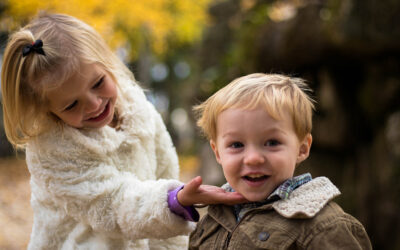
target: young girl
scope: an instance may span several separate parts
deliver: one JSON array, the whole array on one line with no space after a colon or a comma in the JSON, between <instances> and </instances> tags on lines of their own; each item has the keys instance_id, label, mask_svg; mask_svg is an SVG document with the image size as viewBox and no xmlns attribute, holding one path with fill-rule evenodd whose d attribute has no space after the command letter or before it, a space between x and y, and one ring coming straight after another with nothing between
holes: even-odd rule
<instances>
[{"instance_id":1,"label":"young girl","mask_svg":"<svg viewBox=\"0 0 400 250\"><path fill-rule=\"evenodd\" d=\"M34 212L34 222L29 249L185 249L188 245L186 235L194 228L194 224L184 219L198 220L191 204L198 203L236 203L243 200L242 196L229 194L217 187L200 185L202 179L196 178L185 186L185 193L180 192L180 197L193 202L187 207L181 207L176 194L182 189L182 183L176 180L179 171L177 155L160 116L148 101L129 70L118 60L98 34L90 26L70 16L55 14L40 16L11 36L5 51L2 72L2 91L5 129L8 139L17 147L25 148L27 164L31 175L31 202Z\"/></svg>"}]
</instances>

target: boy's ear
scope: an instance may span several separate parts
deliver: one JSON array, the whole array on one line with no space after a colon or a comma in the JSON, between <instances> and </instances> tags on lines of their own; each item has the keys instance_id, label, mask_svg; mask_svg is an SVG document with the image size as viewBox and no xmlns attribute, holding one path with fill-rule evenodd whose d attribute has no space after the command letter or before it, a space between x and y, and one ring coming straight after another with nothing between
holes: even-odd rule
<instances>
[{"instance_id":1,"label":"boy's ear","mask_svg":"<svg viewBox=\"0 0 400 250\"><path fill-rule=\"evenodd\" d=\"M298 164L308 158L312 142L312 136L311 134L307 134L304 138L300 143L299 152L296 163Z\"/></svg>"},{"instance_id":2,"label":"boy's ear","mask_svg":"<svg viewBox=\"0 0 400 250\"><path fill-rule=\"evenodd\" d=\"M210 140L210 145L215 155L216 160L220 165L220 157L217 147L216 143L212 140Z\"/></svg>"}]
</instances>

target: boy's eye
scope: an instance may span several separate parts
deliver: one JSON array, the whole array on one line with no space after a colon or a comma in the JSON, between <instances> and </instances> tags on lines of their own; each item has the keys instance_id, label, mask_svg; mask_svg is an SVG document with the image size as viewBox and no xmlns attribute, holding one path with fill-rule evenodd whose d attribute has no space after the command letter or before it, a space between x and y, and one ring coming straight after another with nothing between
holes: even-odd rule
<instances>
[{"instance_id":1,"label":"boy's eye","mask_svg":"<svg viewBox=\"0 0 400 250\"><path fill-rule=\"evenodd\" d=\"M280 145L280 142L278 140L272 139L270 140L269 140L264 144L267 146L273 147L276 146Z\"/></svg>"},{"instance_id":2,"label":"boy's eye","mask_svg":"<svg viewBox=\"0 0 400 250\"><path fill-rule=\"evenodd\" d=\"M234 148L238 148L243 147L243 144L240 142L232 142L234 143L230 144L230 147Z\"/></svg>"},{"instance_id":3,"label":"boy's eye","mask_svg":"<svg viewBox=\"0 0 400 250\"><path fill-rule=\"evenodd\" d=\"M77 101L75 101L64 109L66 110L65 111L71 110L72 109L77 105Z\"/></svg>"},{"instance_id":4,"label":"boy's eye","mask_svg":"<svg viewBox=\"0 0 400 250\"><path fill-rule=\"evenodd\" d=\"M102 85L104 78L103 76L92 88L94 89L98 88Z\"/></svg>"}]
</instances>

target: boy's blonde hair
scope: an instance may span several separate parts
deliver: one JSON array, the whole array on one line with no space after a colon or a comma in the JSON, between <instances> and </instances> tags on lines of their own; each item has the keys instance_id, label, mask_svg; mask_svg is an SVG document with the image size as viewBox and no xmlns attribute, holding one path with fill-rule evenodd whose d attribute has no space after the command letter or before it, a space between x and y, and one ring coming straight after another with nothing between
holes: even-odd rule
<instances>
[{"instance_id":1,"label":"boy's blonde hair","mask_svg":"<svg viewBox=\"0 0 400 250\"><path fill-rule=\"evenodd\" d=\"M256 73L241 77L236 79L218 91L204 102L194 107L194 110L198 117L197 124L202 130L208 139L215 141L217 137L216 130L217 119L219 114L225 110L230 108L251 109L255 108L259 105L263 105L270 116L277 120L281 119L283 112L290 112L297 137L301 140L309 133L311 133L312 125L312 113L314 108L313 99L306 93L312 91L303 80L299 78L294 78L278 74L268 74Z\"/></svg>"},{"instance_id":2,"label":"boy's blonde hair","mask_svg":"<svg viewBox=\"0 0 400 250\"><path fill-rule=\"evenodd\" d=\"M129 70L115 55L109 48L99 34L91 27L85 23L71 16L60 14L50 14L42 13L29 24L11 35L4 53L1 79L4 126L7 137L12 144L17 147L23 147L27 141L45 131L48 127L57 123L57 118L47 112L46 91L59 86L74 74L78 73L82 63L96 63L103 67L114 79L124 76L134 79L132 74ZM22 52L25 46L32 44L39 39L43 41L43 48L45 55L32 52L23 58Z\"/></svg>"}]
</instances>

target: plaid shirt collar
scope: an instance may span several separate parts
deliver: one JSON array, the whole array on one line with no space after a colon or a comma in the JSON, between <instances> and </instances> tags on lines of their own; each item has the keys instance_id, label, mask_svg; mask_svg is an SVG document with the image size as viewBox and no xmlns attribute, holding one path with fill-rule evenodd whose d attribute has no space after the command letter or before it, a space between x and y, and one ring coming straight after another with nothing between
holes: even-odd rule
<instances>
[{"instance_id":1,"label":"plaid shirt collar","mask_svg":"<svg viewBox=\"0 0 400 250\"><path fill-rule=\"evenodd\" d=\"M307 173L300 175L287 180L278 187L275 191L271 193L267 200L276 198L281 199L287 199L293 190L294 190L300 186L312 180L311 174L310 173Z\"/></svg>"},{"instance_id":2,"label":"plaid shirt collar","mask_svg":"<svg viewBox=\"0 0 400 250\"><path fill-rule=\"evenodd\" d=\"M245 203L243 204L234 205L233 209L238 221L242 218L245 213L251 209L282 199L286 199L290 197L291 192L300 186L312 180L311 173L306 173L301 175L300 175L287 180L284 182L277 188L264 200L256 202ZM233 192L234 190L228 183L227 191Z\"/></svg>"}]
</instances>

